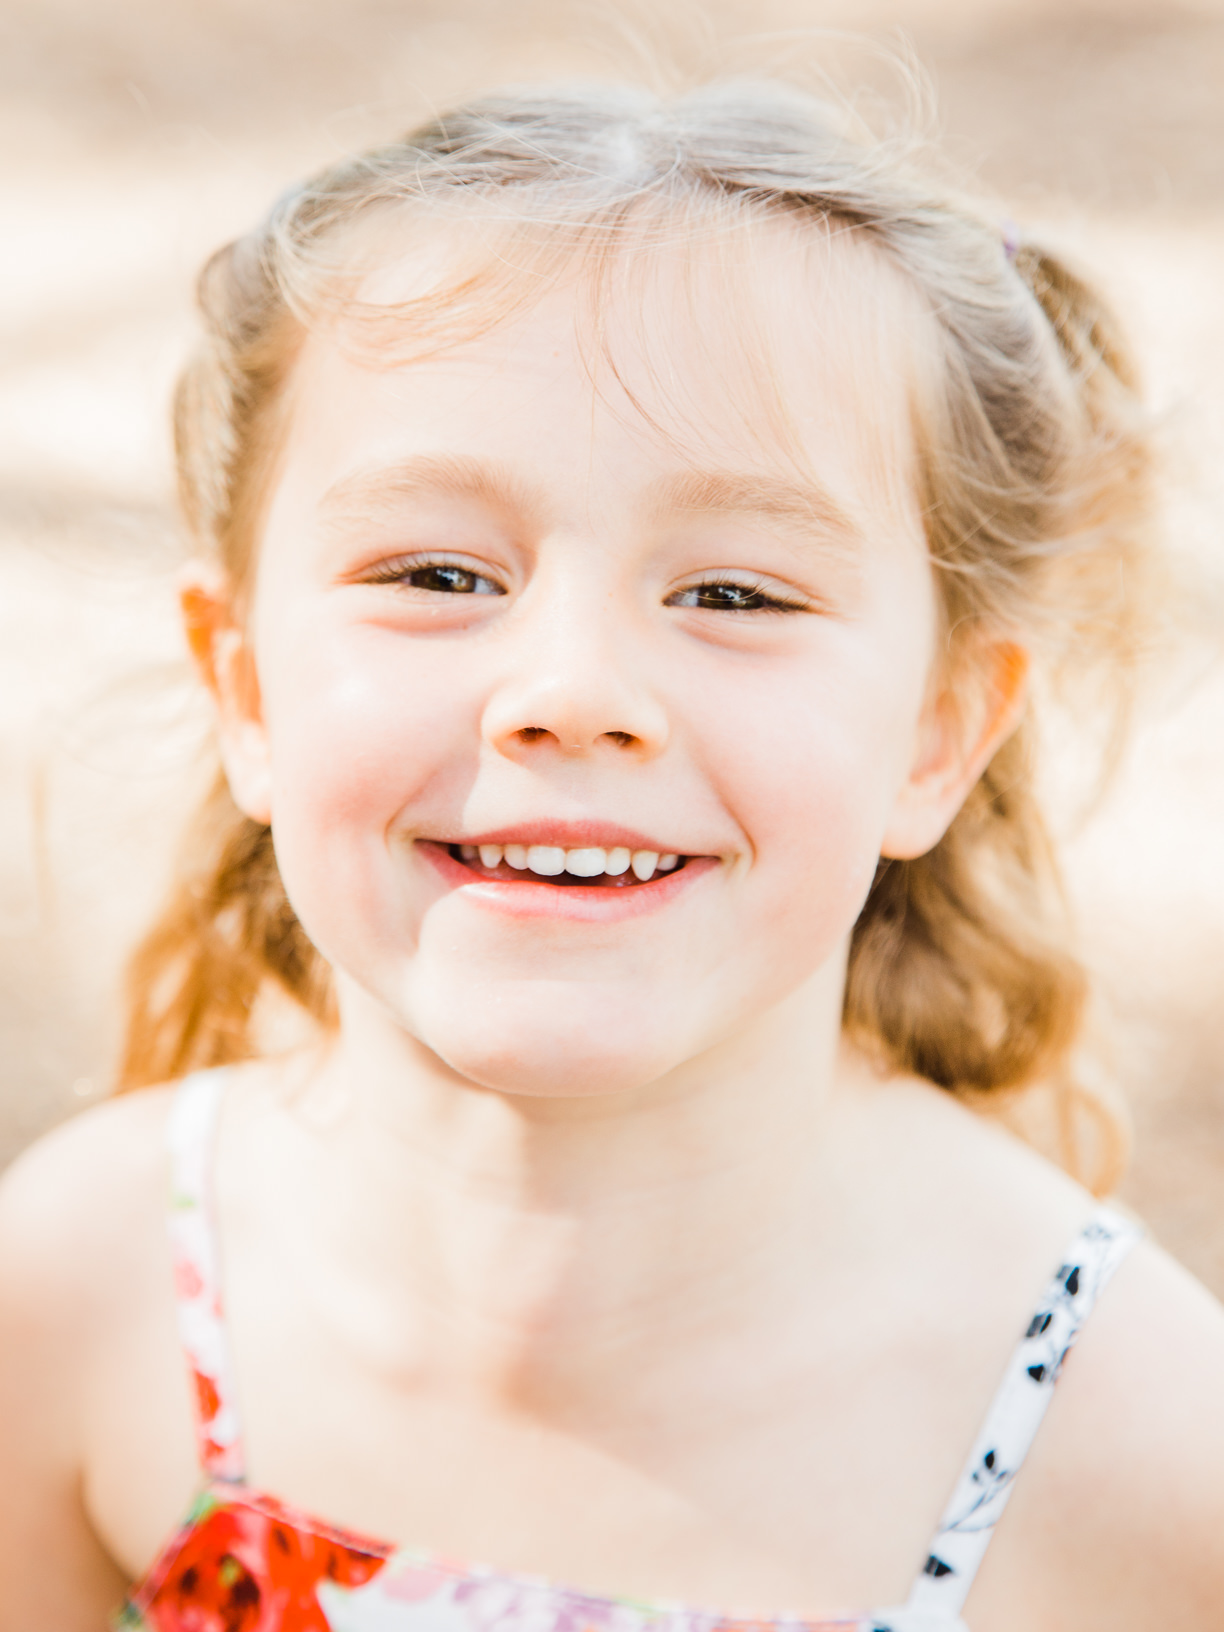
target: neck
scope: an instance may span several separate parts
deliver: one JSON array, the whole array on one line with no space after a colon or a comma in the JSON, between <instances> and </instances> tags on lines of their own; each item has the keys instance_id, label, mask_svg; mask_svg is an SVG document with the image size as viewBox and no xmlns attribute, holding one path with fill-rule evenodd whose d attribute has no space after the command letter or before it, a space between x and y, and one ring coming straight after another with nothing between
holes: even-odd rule
<instances>
[{"instance_id":1,"label":"neck","mask_svg":"<svg viewBox=\"0 0 1224 1632\"><path fill-rule=\"evenodd\" d=\"M328 1175L340 1192L327 1216L344 1220L345 1252L405 1288L443 1346L449 1373L500 1393L589 1386L640 1346L677 1343L728 1320L737 1326L792 1296L796 1279L810 1271L810 1243L834 1234L846 1180L832 1157L830 1131L838 1116L840 984L829 980L803 988L739 1036L651 1083L590 1097L504 1095L469 1083L390 1023L363 994L347 993L341 1038L300 1101L301 1115L325 1129Z\"/></svg>"}]
</instances>

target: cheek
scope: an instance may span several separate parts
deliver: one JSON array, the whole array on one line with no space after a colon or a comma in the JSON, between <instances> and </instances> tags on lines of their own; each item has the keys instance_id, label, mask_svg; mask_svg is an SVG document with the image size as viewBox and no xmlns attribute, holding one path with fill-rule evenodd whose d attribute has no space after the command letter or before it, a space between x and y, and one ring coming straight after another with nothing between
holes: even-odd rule
<instances>
[{"instance_id":1,"label":"cheek","mask_svg":"<svg viewBox=\"0 0 1224 1632\"><path fill-rule=\"evenodd\" d=\"M851 636L830 640L821 660L793 674L784 686L767 673L740 676L713 708L711 687L698 705L706 711L705 739L711 746L711 772L753 846L752 871L768 887L768 907L783 932L816 937L825 944L850 929L874 878L883 837L912 761L925 679L925 652L917 641L907 653L886 653Z\"/></svg>"},{"instance_id":2,"label":"cheek","mask_svg":"<svg viewBox=\"0 0 1224 1632\"><path fill-rule=\"evenodd\" d=\"M304 801L324 816L344 817L380 805L405 778L410 783L429 771L420 754L444 723L439 716L439 699L415 677L405 679L386 658L378 638L364 640L346 630L299 643L292 653L276 652L260 671L275 796L285 813Z\"/></svg>"},{"instance_id":3,"label":"cheek","mask_svg":"<svg viewBox=\"0 0 1224 1632\"><path fill-rule=\"evenodd\" d=\"M278 856L290 898L308 930L326 952L341 919L355 913L373 927L403 922L402 869L389 869L396 825L406 807L445 803L470 764L470 733L460 689L448 682L433 650L406 669L402 644L378 630L343 629L279 644L267 653L260 672L271 769L273 822Z\"/></svg>"}]
</instances>

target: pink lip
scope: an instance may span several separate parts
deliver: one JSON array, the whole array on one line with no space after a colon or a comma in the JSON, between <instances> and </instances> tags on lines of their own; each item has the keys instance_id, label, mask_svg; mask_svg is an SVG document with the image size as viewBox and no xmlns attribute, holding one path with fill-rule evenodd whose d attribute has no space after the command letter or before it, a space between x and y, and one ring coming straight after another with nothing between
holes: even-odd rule
<instances>
[{"instance_id":1,"label":"pink lip","mask_svg":"<svg viewBox=\"0 0 1224 1632\"><path fill-rule=\"evenodd\" d=\"M542 881L504 882L480 877L450 855L448 847L439 841L417 840L416 847L452 889L464 889L465 897L481 907L513 916L601 923L615 922L644 915L668 905L720 862L713 856L696 857L675 873L658 874L649 882L620 889L576 885L554 886ZM522 841L523 829L515 829L509 842ZM493 837L462 842L504 843ZM577 848L584 840L569 839L567 847ZM643 842L635 842L631 848L654 848ZM629 843L626 838L603 842ZM550 834L568 830L552 828Z\"/></svg>"},{"instance_id":2,"label":"pink lip","mask_svg":"<svg viewBox=\"0 0 1224 1632\"><path fill-rule=\"evenodd\" d=\"M432 841L440 844L503 845L516 843L526 846L540 845L568 849L591 847L611 848L624 847L632 851L643 850L659 853L685 853L675 846L627 828L590 822L565 822L544 824L536 822L472 835L437 837Z\"/></svg>"}]
</instances>

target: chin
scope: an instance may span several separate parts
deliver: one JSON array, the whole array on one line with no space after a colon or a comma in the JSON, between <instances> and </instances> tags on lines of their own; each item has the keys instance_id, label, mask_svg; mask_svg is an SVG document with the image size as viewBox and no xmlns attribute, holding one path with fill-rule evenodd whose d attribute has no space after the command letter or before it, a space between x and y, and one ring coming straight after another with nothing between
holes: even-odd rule
<instances>
[{"instance_id":1,"label":"chin","mask_svg":"<svg viewBox=\"0 0 1224 1632\"><path fill-rule=\"evenodd\" d=\"M431 1034L420 1039L450 1067L469 1081L491 1091L512 1096L563 1099L583 1099L629 1093L661 1077L678 1062L655 1051L639 1046L594 1046L590 1040L558 1037L487 1035L439 1035L439 1027L430 1027Z\"/></svg>"},{"instance_id":2,"label":"chin","mask_svg":"<svg viewBox=\"0 0 1224 1632\"><path fill-rule=\"evenodd\" d=\"M585 1001L572 990L532 995L532 1000L516 1003L512 996L484 1004L432 1002L413 1005L407 1029L457 1074L484 1088L516 1097L585 1098L630 1092L660 1078L680 1063L685 1051L678 1052L674 1030L645 1014L626 1022L625 1005Z\"/></svg>"}]
</instances>

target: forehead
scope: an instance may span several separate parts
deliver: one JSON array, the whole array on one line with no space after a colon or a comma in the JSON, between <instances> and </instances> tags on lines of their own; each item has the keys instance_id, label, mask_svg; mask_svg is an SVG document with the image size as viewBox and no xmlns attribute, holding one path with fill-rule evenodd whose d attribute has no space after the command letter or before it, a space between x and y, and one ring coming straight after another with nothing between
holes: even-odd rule
<instances>
[{"instance_id":1,"label":"forehead","mask_svg":"<svg viewBox=\"0 0 1224 1632\"><path fill-rule=\"evenodd\" d=\"M832 483L856 509L915 523L913 388L927 319L901 276L863 235L844 225L795 218L744 219L729 222L675 217L613 232L563 233L476 221L387 218L365 226L351 243L349 292L312 328L294 373L295 417L356 395L396 404L406 419L414 395L425 403L430 436L468 432L512 446L561 389L589 432L594 456L612 447L652 462ZM504 415L508 396L518 404L514 425Z\"/></svg>"}]
</instances>

